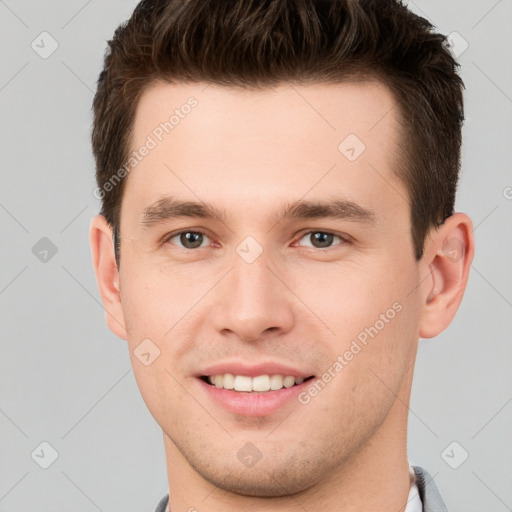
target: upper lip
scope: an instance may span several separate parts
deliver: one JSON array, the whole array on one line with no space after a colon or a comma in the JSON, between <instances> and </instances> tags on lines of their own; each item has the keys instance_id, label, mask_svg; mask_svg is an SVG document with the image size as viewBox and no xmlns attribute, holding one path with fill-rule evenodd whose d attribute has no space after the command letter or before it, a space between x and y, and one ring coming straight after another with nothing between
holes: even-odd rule
<instances>
[{"instance_id":1,"label":"upper lip","mask_svg":"<svg viewBox=\"0 0 512 512\"><path fill-rule=\"evenodd\" d=\"M287 365L274 362L264 362L257 364L250 364L238 361L229 363L219 363L200 370L196 377L230 374L254 377L262 375L278 375L300 377L306 378L314 375L314 373L301 370Z\"/></svg>"}]
</instances>

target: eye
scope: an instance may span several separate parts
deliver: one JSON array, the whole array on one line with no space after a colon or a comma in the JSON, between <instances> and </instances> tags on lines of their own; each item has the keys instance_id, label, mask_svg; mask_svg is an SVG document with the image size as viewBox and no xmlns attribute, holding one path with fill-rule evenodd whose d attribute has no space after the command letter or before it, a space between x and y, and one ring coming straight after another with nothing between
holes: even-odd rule
<instances>
[{"instance_id":1,"label":"eye","mask_svg":"<svg viewBox=\"0 0 512 512\"><path fill-rule=\"evenodd\" d=\"M209 239L205 234L199 231L194 231L186 230L180 232L169 235L164 241L166 243L173 243L186 249L195 249L201 247L204 241ZM174 239L177 239L179 243L173 242Z\"/></svg>"},{"instance_id":2,"label":"eye","mask_svg":"<svg viewBox=\"0 0 512 512\"><path fill-rule=\"evenodd\" d=\"M305 238L311 242L311 245L306 245L307 247L311 247L319 249L324 248L328 248L332 246L334 239L338 239L342 242L348 242L348 240L343 237L329 232L319 231L311 231L302 236L301 240ZM340 244L334 244L337 245L342 245Z\"/></svg>"},{"instance_id":3,"label":"eye","mask_svg":"<svg viewBox=\"0 0 512 512\"><path fill-rule=\"evenodd\" d=\"M171 243L185 249L195 249L204 247L203 243L209 240L208 236L204 233L200 231L185 230L168 235L164 240L164 243ZM334 245L342 245L342 243L348 243L348 239L330 232L322 231L310 231L302 236L301 240L305 238L310 241L310 244L306 244L306 247L310 247L318 249L327 248L331 247L336 238L342 242Z\"/></svg>"}]
</instances>

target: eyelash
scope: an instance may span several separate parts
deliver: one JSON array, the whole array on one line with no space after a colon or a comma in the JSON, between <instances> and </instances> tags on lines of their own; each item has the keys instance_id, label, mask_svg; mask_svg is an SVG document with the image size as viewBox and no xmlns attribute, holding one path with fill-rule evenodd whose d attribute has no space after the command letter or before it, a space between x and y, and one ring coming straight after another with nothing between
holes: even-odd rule
<instances>
[{"instance_id":1,"label":"eyelash","mask_svg":"<svg viewBox=\"0 0 512 512\"><path fill-rule=\"evenodd\" d=\"M302 234L299 240L301 240L308 235L316 233L321 233L325 235L332 235L335 237L340 239L342 243L331 246L324 248L319 248L310 246L306 246L306 248L314 250L322 251L322 252L328 249L331 249L337 245L344 245L350 243L350 238L346 235L340 235L329 231L317 230L311 230ZM208 234L200 230L196 230L186 229L166 235L162 240L162 244L170 243L170 240L185 233L191 233L200 234L208 238L209 238ZM182 250L187 252L197 250L205 247L189 248L178 246Z\"/></svg>"}]
</instances>

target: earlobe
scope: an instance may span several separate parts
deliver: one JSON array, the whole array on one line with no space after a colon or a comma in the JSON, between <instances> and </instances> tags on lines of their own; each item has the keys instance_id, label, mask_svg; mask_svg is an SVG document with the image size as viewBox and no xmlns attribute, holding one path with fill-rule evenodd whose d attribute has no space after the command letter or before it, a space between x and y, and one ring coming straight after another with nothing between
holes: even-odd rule
<instances>
[{"instance_id":1,"label":"earlobe","mask_svg":"<svg viewBox=\"0 0 512 512\"><path fill-rule=\"evenodd\" d=\"M119 284L119 275L114 253L114 248L112 240L112 230L103 215L98 215L92 219L90 227L90 242L93 265L100 294L106 315L106 321L109 328L114 334L123 339L127 339L127 333L125 327L124 316L121 303Z\"/></svg>"},{"instance_id":2,"label":"earlobe","mask_svg":"<svg viewBox=\"0 0 512 512\"><path fill-rule=\"evenodd\" d=\"M474 242L472 222L468 216L461 213L457 213L448 218L442 226L429 237L424 257L428 270L429 277L422 288L423 303L419 334L423 338L432 338L446 329L453 319L460 304L465 290L474 253Z\"/></svg>"}]
</instances>

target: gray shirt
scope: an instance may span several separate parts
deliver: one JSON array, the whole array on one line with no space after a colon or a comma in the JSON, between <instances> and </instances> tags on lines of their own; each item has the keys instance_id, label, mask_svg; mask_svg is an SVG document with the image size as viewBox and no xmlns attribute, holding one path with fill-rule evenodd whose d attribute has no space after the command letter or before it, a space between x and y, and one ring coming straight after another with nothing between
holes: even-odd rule
<instances>
[{"instance_id":1,"label":"gray shirt","mask_svg":"<svg viewBox=\"0 0 512 512\"><path fill-rule=\"evenodd\" d=\"M427 471L418 466L412 466L416 475L416 482L423 505L423 511L426 512L449 512L448 511L438 491L433 479ZM156 507L155 512L168 512L168 508L169 494L165 495Z\"/></svg>"}]
</instances>

